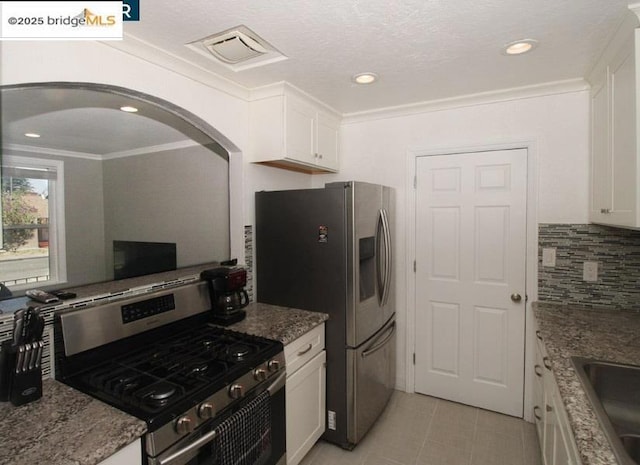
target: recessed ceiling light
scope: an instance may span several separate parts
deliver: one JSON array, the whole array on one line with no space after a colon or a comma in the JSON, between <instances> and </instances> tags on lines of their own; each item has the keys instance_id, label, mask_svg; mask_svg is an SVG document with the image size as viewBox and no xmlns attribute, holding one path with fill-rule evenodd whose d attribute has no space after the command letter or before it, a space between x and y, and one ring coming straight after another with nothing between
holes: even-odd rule
<instances>
[{"instance_id":1,"label":"recessed ceiling light","mask_svg":"<svg viewBox=\"0 0 640 465\"><path fill-rule=\"evenodd\" d=\"M371 84L378 80L378 76L376 73L366 72L364 73L360 73L353 76L352 77L353 82L357 83L358 84Z\"/></svg>"},{"instance_id":2,"label":"recessed ceiling light","mask_svg":"<svg viewBox=\"0 0 640 465\"><path fill-rule=\"evenodd\" d=\"M122 111L132 113L138 112L138 110L136 107L130 106L123 106L119 108Z\"/></svg>"},{"instance_id":3,"label":"recessed ceiling light","mask_svg":"<svg viewBox=\"0 0 640 465\"><path fill-rule=\"evenodd\" d=\"M532 39L522 39L506 44L503 48L503 53L506 55L518 55L529 52L537 46L538 42Z\"/></svg>"},{"instance_id":4,"label":"recessed ceiling light","mask_svg":"<svg viewBox=\"0 0 640 465\"><path fill-rule=\"evenodd\" d=\"M41 136L40 134L34 133L25 133L24 135L25 137L34 138L40 138Z\"/></svg>"}]
</instances>

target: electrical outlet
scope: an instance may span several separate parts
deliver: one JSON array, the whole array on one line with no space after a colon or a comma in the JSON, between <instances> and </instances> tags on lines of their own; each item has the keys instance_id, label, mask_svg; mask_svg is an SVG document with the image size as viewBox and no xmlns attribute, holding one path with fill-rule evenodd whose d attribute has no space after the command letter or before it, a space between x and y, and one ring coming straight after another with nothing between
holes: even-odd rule
<instances>
[{"instance_id":1,"label":"electrical outlet","mask_svg":"<svg viewBox=\"0 0 640 465\"><path fill-rule=\"evenodd\" d=\"M542 266L547 267L555 267L556 265L556 248L543 248L542 251Z\"/></svg>"},{"instance_id":2,"label":"electrical outlet","mask_svg":"<svg viewBox=\"0 0 640 465\"><path fill-rule=\"evenodd\" d=\"M583 266L583 280L585 281L594 282L598 280L598 263L596 262L585 261Z\"/></svg>"}]
</instances>

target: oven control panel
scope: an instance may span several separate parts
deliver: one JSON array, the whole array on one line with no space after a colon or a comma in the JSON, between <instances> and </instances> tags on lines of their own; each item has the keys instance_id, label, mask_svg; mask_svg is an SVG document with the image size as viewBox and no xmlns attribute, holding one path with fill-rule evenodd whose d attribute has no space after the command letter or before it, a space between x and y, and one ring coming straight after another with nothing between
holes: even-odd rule
<instances>
[{"instance_id":1,"label":"oven control panel","mask_svg":"<svg viewBox=\"0 0 640 465\"><path fill-rule=\"evenodd\" d=\"M170 294L124 305L121 308L122 321L124 324L129 323L175 309L175 299L174 294Z\"/></svg>"}]
</instances>

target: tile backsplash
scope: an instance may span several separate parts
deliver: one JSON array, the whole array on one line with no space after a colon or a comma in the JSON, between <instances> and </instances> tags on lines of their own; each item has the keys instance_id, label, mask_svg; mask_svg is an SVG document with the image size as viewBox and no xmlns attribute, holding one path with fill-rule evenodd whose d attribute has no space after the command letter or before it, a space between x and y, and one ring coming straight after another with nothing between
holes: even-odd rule
<instances>
[{"instance_id":1,"label":"tile backsplash","mask_svg":"<svg viewBox=\"0 0 640 465\"><path fill-rule=\"evenodd\" d=\"M640 231L636 231L590 224L539 224L538 272L538 298L542 301L553 301L568 304L577 304L590 307L601 307L640 310ZM596 282L583 281L584 261L597 262L598 278ZM556 267L542 266L542 248L556 248Z\"/></svg>"}]
</instances>

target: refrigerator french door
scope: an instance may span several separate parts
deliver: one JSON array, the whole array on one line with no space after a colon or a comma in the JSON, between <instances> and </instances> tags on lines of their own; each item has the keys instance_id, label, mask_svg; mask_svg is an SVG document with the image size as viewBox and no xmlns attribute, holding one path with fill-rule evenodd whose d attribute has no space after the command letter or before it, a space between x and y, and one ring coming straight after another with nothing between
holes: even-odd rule
<instances>
[{"instance_id":1,"label":"refrigerator french door","mask_svg":"<svg viewBox=\"0 0 640 465\"><path fill-rule=\"evenodd\" d=\"M393 189L384 186L351 181L327 184L324 188L256 193L256 269L257 301L266 303L327 313L331 316L326 325L327 371L327 428L324 439L351 449L370 428L387 404L395 383L395 302L392 261Z\"/></svg>"}]
</instances>

